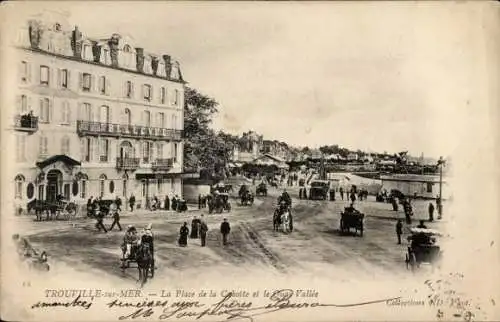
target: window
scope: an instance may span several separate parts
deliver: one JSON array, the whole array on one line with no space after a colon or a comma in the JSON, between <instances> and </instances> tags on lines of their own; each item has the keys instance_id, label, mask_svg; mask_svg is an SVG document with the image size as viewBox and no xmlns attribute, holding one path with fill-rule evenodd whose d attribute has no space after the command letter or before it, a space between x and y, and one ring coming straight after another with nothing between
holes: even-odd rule
<instances>
[{"instance_id":1,"label":"window","mask_svg":"<svg viewBox=\"0 0 500 322\"><path fill-rule=\"evenodd\" d=\"M149 127L151 126L151 113L148 111L144 111L144 126Z\"/></svg>"},{"instance_id":2,"label":"window","mask_svg":"<svg viewBox=\"0 0 500 322\"><path fill-rule=\"evenodd\" d=\"M110 54L108 49L104 49L103 52L104 60L104 64L109 65L110 63Z\"/></svg>"},{"instance_id":3,"label":"window","mask_svg":"<svg viewBox=\"0 0 500 322\"><path fill-rule=\"evenodd\" d=\"M165 128L165 114L161 112L157 114L157 126L161 128Z\"/></svg>"},{"instance_id":4,"label":"window","mask_svg":"<svg viewBox=\"0 0 500 322\"><path fill-rule=\"evenodd\" d=\"M177 129L177 117L174 113L172 116L172 129Z\"/></svg>"},{"instance_id":5,"label":"window","mask_svg":"<svg viewBox=\"0 0 500 322\"><path fill-rule=\"evenodd\" d=\"M24 176L20 174L15 177L15 198L19 198L20 199L22 198L23 184L25 180Z\"/></svg>"},{"instance_id":6,"label":"window","mask_svg":"<svg viewBox=\"0 0 500 322\"><path fill-rule=\"evenodd\" d=\"M432 191L433 183L429 182L427 182L427 193L432 193Z\"/></svg>"},{"instance_id":7,"label":"window","mask_svg":"<svg viewBox=\"0 0 500 322\"><path fill-rule=\"evenodd\" d=\"M72 184L72 194L73 196L77 196L79 191L79 187L78 182L77 180L74 180Z\"/></svg>"},{"instance_id":8,"label":"window","mask_svg":"<svg viewBox=\"0 0 500 322\"><path fill-rule=\"evenodd\" d=\"M26 95L22 95L20 99L21 100L19 109L20 114L24 114L27 113L28 109L28 100Z\"/></svg>"},{"instance_id":9,"label":"window","mask_svg":"<svg viewBox=\"0 0 500 322\"><path fill-rule=\"evenodd\" d=\"M106 78L105 76L101 76L99 80L99 86L101 95L102 94L107 94L106 88L107 86L106 82Z\"/></svg>"},{"instance_id":10,"label":"window","mask_svg":"<svg viewBox=\"0 0 500 322\"><path fill-rule=\"evenodd\" d=\"M127 177L124 176L122 183L123 187L122 185L122 193L123 197L127 197L127 193L128 181Z\"/></svg>"},{"instance_id":11,"label":"window","mask_svg":"<svg viewBox=\"0 0 500 322\"><path fill-rule=\"evenodd\" d=\"M178 162L178 143L174 143L173 146L173 160L174 158L173 162L176 163Z\"/></svg>"},{"instance_id":12,"label":"window","mask_svg":"<svg viewBox=\"0 0 500 322\"><path fill-rule=\"evenodd\" d=\"M44 198L44 185L39 185L38 190L38 198L39 200L43 200Z\"/></svg>"},{"instance_id":13,"label":"window","mask_svg":"<svg viewBox=\"0 0 500 322\"><path fill-rule=\"evenodd\" d=\"M150 101L151 99L151 85L146 84L144 85L143 86L143 96L145 100Z\"/></svg>"},{"instance_id":14,"label":"window","mask_svg":"<svg viewBox=\"0 0 500 322\"><path fill-rule=\"evenodd\" d=\"M177 106L179 102L179 92L176 88L175 90L174 95L174 105L176 105Z\"/></svg>"},{"instance_id":15,"label":"window","mask_svg":"<svg viewBox=\"0 0 500 322\"><path fill-rule=\"evenodd\" d=\"M91 89L91 75L87 73L83 73L82 78L82 90L85 91L90 91Z\"/></svg>"},{"instance_id":16,"label":"window","mask_svg":"<svg viewBox=\"0 0 500 322\"><path fill-rule=\"evenodd\" d=\"M48 152L48 139L46 136L42 135L41 137L40 135L39 148L39 152L40 156L46 156Z\"/></svg>"},{"instance_id":17,"label":"window","mask_svg":"<svg viewBox=\"0 0 500 322\"><path fill-rule=\"evenodd\" d=\"M131 125L131 113L130 109L126 108L124 113L125 115L125 120L127 124L127 125Z\"/></svg>"},{"instance_id":18,"label":"window","mask_svg":"<svg viewBox=\"0 0 500 322\"><path fill-rule=\"evenodd\" d=\"M88 121L92 121L92 114L91 107L90 103L83 103L83 114L82 116L83 120Z\"/></svg>"},{"instance_id":19,"label":"window","mask_svg":"<svg viewBox=\"0 0 500 322\"><path fill-rule=\"evenodd\" d=\"M91 160L91 155L93 146L91 140L91 138L83 138L81 142L82 146L82 160L85 162L90 162Z\"/></svg>"},{"instance_id":20,"label":"window","mask_svg":"<svg viewBox=\"0 0 500 322\"><path fill-rule=\"evenodd\" d=\"M159 159L163 159L163 143L157 143L157 158Z\"/></svg>"},{"instance_id":21,"label":"window","mask_svg":"<svg viewBox=\"0 0 500 322\"><path fill-rule=\"evenodd\" d=\"M143 162L146 163L150 163L152 155L152 143L150 142L143 142Z\"/></svg>"},{"instance_id":22,"label":"window","mask_svg":"<svg viewBox=\"0 0 500 322\"><path fill-rule=\"evenodd\" d=\"M40 109L39 118L40 122L44 122L47 123L49 122L50 110L50 101L48 98L44 98L40 100Z\"/></svg>"},{"instance_id":23,"label":"window","mask_svg":"<svg viewBox=\"0 0 500 322\"><path fill-rule=\"evenodd\" d=\"M70 147L70 139L66 136L64 136L61 140L61 154L65 155L69 155Z\"/></svg>"},{"instance_id":24,"label":"window","mask_svg":"<svg viewBox=\"0 0 500 322\"><path fill-rule=\"evenodd\" d=\"M107 139L101 139L100 142L100 162L108 162L109 160L109 140Z\"/></svg>"},{"instance_id":25,"label":"window","mask_svg":"<svg viewBox=\"0 0 500 322\"><path fill-rule=\"evenodd\" d=\"M161 194L163 191L163 181L162 179L158 179L157 182L157 192Z\"/></svg>"},{"instance_id":26,"label":"window","mask_svg":"<svg viewBox=\"0 0 500 322\"><path fill-rule=\"evenodd\" d=\"M114 193L115 186L114 185L114 181L111 180L109 183L109 190L111 194Z\"/></svg>"},{"instance_id":27,"label":"window","mask_svg":"<svg viewBox=\"0 0 500 322\"><path fill-rule=\"evenodd\" d=\"M84 179L82 179L81 182L80 196L81 198L85 198L86 196L86 182L88 182Z\"/></svg>"},{"instance_id":28,"label":"window","mask_svg":"<svg viewBox=\"0 0 500 322\"><path fill-rule=\"evenodd\" d=\"M100 182L99 189L99 196L102 198L104 196L105 190L105 182L107 178L106 175L102 174L99 178L99 184Z\"/></svg>"},{"instance_id":29,"label":"window","mask_svg":"<svg viewBox=\"0 0 500 322\"><path fill-rule=\"evenodd\" d=\"M166 90L163 86L161 89L161 104L165 104L166 102Z\"/></svg>"},{"instance_id":30,"label":"window","mask_svg":"<svg viewBox=\"0 0 500 322\"><path fill-rule=\"evenodd\" d=\"M127 81L126 84L126 97L128 98L132 98L133 96L133 85L131 81Z\"/></svg>"},{"instance_id":31,"label":"window","mask_svg":"<svg viewBox=\"0 0 500 322\"><path fill-rule=\"evenodd\" d=\"M16 162L25 162L26 160L26 153L25 155L26 147L26 137L22 135L18 135L17 137L16 135Z\"/></svg>"},{"instance_id":32,"label":"window","mask_svg":"<svg viewBox=\"0 0 500 322\"><path fill-rule=\"evenodd\" d=\"M83 51L84 59L89 60L93 60L93 55L92 50L90 45L86 44L83 47Z\"/></svg>"},{"instance_id":33,"label":"window","mask_svg":"<svg viewBox=\"0 0 500 322\"><path fill-rule=\"evenodd\" d=\"M24 83L25 82L28 80L28 76L29 70L28 63L26 61L22 61L21 64L21 71L20 69L21 79Z\"/></svg>"},{"instance_id":34,"label":"window","mask_svg":"<svg viewBox=\"0 0 500 322\"><path fill-rule=\"evenodd\" d=\"M66 69L62 69L61 72L60 84L62 88L68 88L68 70Z\"/></svg>"},{"instance_id":35,"label":"window","mask_svg":"<svg viewBox=\"0 0 500 322\"><path fill-rule=\"evenodd\" d=\"M64 124L70 124L70 111L69 102L65 101L62 104L62 108L61 123Z\"/></svg>"},{"instance_id":36,"label":"window","mask_svg":"<svg viewBox=\"0 0 500 322\"><path fill-rule=\"evenodd\" d=\"M40 84L45 85L49 85L49 78L50 74L49 71L49 67L45 66L41 66L40 69Z\"/></svg>"},{"instance_id":37,"label":"window","mask_svg":"<svg viewBox=\"0 0 500 322\"><path fill-rule=\"evenodd\" d=\"M33 183L29 183L27 186L27 197L28 199L32 199L34 196L34 192L35 188Z\"/></svg>"}]
</instances>

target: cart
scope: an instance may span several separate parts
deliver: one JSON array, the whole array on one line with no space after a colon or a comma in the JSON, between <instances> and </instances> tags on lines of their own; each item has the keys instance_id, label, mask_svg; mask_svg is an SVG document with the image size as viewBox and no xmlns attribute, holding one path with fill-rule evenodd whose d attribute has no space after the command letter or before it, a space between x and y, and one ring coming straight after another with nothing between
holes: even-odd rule
<instances>
[{"instance_id":1,"label":"cart","mask_svg":"<svg viewBox=\"0 0 500 322\"><path fill-rule=\"evenodd\" d=\"M360 212L352 207L346 207L344 211L345 212L341 212L340 226L340 230L343 234L350 232L351 228L354 228L356 235L359 231L361 237L363 236L364 226L364 214Z\"/></svg>"},{"instance_id":2,"label":"cart","mask_svg":"<svg viewBox=\"0 0 500 322\"><path fill-rule=\"evenodd\" d=\"M442 255L442 252L440 248L436 243L436 237L441 235L440 233L434 230L425 228L410 228L410 236L408 236L409 245L405 260L407 268L413 271L419 268L422 263L433 265L439 261Z\"/></svg>"}]
</instances>

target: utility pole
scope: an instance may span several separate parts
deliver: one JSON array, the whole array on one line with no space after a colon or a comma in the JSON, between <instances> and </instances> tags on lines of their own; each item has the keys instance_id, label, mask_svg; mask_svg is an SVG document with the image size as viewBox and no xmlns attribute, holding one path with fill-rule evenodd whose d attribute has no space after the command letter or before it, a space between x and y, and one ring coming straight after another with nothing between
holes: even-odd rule
<instances>
[{"instance_id":1,"label":"utility pole","mask_svg":"<svg viewBox=\"0 0 500 322\"><path fill-rule=\"evenodd\" d=\"M442 169L445 163L445 159L444 161L442 156L441 156L437 164L439 167L440 178L439 187L439 198L437 201L438 215L438 219L441 219L442 217L442 202L443 198L442 193Z\"/></svg>"}]
</instances>

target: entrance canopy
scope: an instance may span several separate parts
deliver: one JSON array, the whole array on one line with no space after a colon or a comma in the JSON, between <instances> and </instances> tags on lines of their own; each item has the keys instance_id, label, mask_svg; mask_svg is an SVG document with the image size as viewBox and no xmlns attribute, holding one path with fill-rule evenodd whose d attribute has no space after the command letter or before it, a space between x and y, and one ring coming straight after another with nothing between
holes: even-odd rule
<instances>
[{"instance_id":1,"label":"entrance canopy","mask_svg":"<svg viewBox=\"0 0 500 322\"><path fill-rule=\"evenodd\" d=\"M81 164L80 162L66 155L54 155L42 161L36 163L36 166L40 168L41 169L45 168L47 166L57 162L61 162L67 165L72 166L80 166Z\"/></svg>"},{"instance_id":2,"label":"entrance canopy","mask_svg":"<svg viewBox=\"0 0 500 322\"><path fill-rule=\"evenodd\" d=\"M157 173L151 172L153 173L149 173L145 172L147 173L137 173L136 172L135 177L137 180L150 179L163 179L176 178L182 175L182 173Z\"/></svg>"}]
</instances>

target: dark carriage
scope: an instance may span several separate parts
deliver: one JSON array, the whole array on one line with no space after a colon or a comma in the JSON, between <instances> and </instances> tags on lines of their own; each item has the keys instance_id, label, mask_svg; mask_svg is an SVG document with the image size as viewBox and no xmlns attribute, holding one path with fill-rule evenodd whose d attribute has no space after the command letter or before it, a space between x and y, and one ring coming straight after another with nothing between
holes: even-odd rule
<instances>
[{"instance_id":1,"label":"dark carriage","mask_svg":"<svg viewBox=\"0 0 500 322\"><path fill-rule=\"evenodd\" d=\"M267 185L263 182L261 182L256 188L256 194L257 196L261 195L263 196L267 196Z\"/></svg>"},{"instance_id":2,"label":"dark carriage","mask_svg":"<svg viewBox=\"0 0 500 322\"><path fill-rule=\"evenodd\" d=\"M241 205L245 206L249 206L253 205L254 201L254 195L249 191L247 191L243 193L240 198L241 198Z\"/></svg>"},{"instance_id":3,"label":"dark carriage","mask_svg":"<svg viewBox=\"0 0 500 322\"><path fill-rule=\"evenodd\" d=\"M186 212L188 209L187 205L187 201L183 199L178 199L177 202L177 207L176 211L179 212Z\"/></svg>"},{"instance_id":4,"label":"dark carriage","mask_svg":"<svg viewBox=\"0 0 500 322\"><path fill-rule=\"evenodd\" d=\"M312 200L327 200L329 192L330 186L330 182L327 180L315 180L311 182L309 192L309 199Z\"/></svg>"},{"instance_id":5,"label":"dark carriage","mask_svg":"<svg viewBox=\"0 0 500 322\"><path fill-rule=\"evenodd\" d=\"M229 194L225 193L217 193L212 195L209 199L209 213L221 213L224 211L230 212L231 210L231 206L229 202Z\"/></svg>"},{"instance_id":6,"label":"dark carriage","mask_svg":"<svg viewBox=\"0 0 500 322\"><path fill-rule=\"evenodd\" d=\"M346 207L343 213L341 211L340 230L342 233L346 233L350 232L351 228L354 228L356 233L360 232L360 236L363 236L364 228L364 214L360 212L352 207Z\"/></svg>"},{"instance_id":7,"label":"dark carriage","mask_svg":"<svg viewBox=\"0 0 500 322\"><path fill-rule=\"evenodd\" d=\"M76 215L78 207L74 202L69 202L59 198L59 200L50 202L48 201L35 199L27 203L27 209L28 213L35 212L36 218L37 221L41 221L44 213L46 214L46 220L55 219L55 220L59 219L59 215L63 214L65 219L68 219L75 215Z\"/></svg>"},{"instance_id":8,"label":"dark carriage","mask_svg":"<svg viewBox=\"0 0 500 322\"><path fill-rule=\"evenodd\" d=\"M422 263L429 264L434 264L438 263L442 256L442 252L440 248L436 243L436 237L441 235L440 233L434 230L425 228L411 228L410 231L411 235L408 237L409 245L405 260L407 268L413 271L418 268L419 268Z\"/></svg>"}]
</instances>

